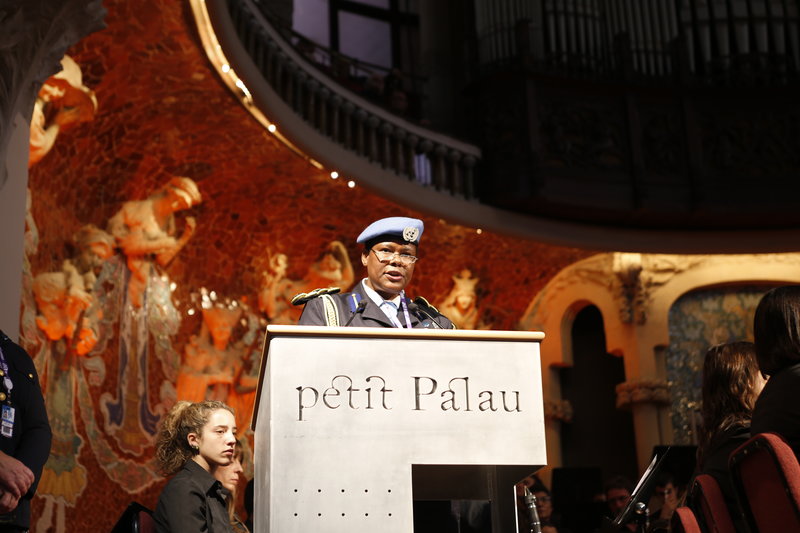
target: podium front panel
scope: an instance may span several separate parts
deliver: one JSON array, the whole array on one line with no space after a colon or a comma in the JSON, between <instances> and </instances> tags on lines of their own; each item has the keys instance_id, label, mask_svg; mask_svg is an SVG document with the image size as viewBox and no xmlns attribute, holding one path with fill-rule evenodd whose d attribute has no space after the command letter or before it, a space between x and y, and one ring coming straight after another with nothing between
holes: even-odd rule
<instances>
[{"instance_id":1,"label":"podium front panel","mask_svg":"<svg viewBox=\"0 0 800 533\"><path fill-rule=\"evenodd\" d=\"M459 331L443 336L429 330L410 332L336 328L269 327L256 421L256 532L373 532L377 526L383 533L413 531L411 465L530 465L534 467L546 464L538 334L486 332L481 336Z\"/></svg>"}]
</instances>

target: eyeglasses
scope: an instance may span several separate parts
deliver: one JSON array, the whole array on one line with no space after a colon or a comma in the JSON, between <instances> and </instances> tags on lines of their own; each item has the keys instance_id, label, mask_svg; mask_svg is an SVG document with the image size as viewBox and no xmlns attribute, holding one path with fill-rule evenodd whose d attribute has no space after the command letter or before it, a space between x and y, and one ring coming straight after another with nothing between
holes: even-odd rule
<instances>
[{"instance_id":1,"label":"eyeglasses","mask_svg":"<svg viewBox=\"0 0 800 533\"><path fill-rule=\"evenodd\" d=\"M377 251L374 249L370 249L375 255L378 260L383 263L387 263L392 261L395 255L400 263L405 265L409 265L414 263L419 259L415 256L407 254L403 254L399 252L385 251Z\"/></svg>"},{"instance_id":2,"label":"eyeglasses","mask_svg":"<svg viewBox=\"0 0 800 533\"><path fill-rule=\"evenodd\" d=\"M536 498L536 501L539 502L543 503L547 503L551 501L551 497L549 496L544 495Z\"/></svg>"}]
</instances>

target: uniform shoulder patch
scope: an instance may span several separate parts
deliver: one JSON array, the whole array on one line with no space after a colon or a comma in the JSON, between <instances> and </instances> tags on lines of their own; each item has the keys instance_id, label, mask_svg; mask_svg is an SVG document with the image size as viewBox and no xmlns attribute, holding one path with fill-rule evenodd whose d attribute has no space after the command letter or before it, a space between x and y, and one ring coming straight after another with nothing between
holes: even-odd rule
<instances>
[{"instance_id":1,"label":"uniform shoulder patch","mask_svg":"<svg viewBox=\"0 0 800 533\"><path fill-rule=\"evenodd\" d=\"M300 293L294 296L290 302L294 305L302 305L313 299L326 294L335 294L340 292L340 288L336 287L329 287L327 288L318 288L308 292L309 293Z\"/></svg>"},{"instance_id":2,"label":"uniform shoulder patch","mask_svg":"<svg viewBox=\"0 0 800 533\"><path fill-rule=\"evenodd\" d=\"M441 314L440 311L423 297L421 296L417 296L414 300L414 302L418 304L416 305L421 305L433 311L438 314Z\"/></svg>"}]
</instances>

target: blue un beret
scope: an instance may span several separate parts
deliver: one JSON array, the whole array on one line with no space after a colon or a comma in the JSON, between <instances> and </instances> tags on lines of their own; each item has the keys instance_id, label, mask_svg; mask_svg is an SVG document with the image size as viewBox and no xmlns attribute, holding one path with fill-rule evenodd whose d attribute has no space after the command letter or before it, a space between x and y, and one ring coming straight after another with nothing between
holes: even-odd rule
<instances>
[{"instance_id":1,"label":"blue un beret","mask_svg":"<svg viewBox=\"0 0 800 533\"><path fill-rule=\"evenodd\" d=\"M399 238L409 243L418 244L424 229L424 224L422 220L405 217L388 217L376 221L367 226L357 238L357 243L364 243L374 240L379 237L384 236L391 237L393 240Z\"/></svg>"}]
</instances>

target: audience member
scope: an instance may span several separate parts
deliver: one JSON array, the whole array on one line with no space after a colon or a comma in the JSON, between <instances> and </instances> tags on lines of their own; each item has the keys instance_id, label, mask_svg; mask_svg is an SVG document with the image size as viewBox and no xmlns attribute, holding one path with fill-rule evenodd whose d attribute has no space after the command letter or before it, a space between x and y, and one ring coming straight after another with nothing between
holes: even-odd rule
<instances>
[{"instance_id":1,"label":"audience member","mask_svg":"<svg viewBox=\"0 0 800 533\"><path fill-rule=\"evenodd\" d=\"M551 492L544 485L535 486L531 489L536 499L536 507L541 526L542 533L571 533L562 524L560 516L554 510Z\"/></svg>"},{"instance_id":2,"label":"audience member","mask_svg":"<svg viewBox=\"0 0 800 533\"><path fill-rule=\"evenodd\" d=\"M741 527L745 527L738 506L728 464L729 454L750 437L750 421L756 401L766 382L759 371L755 346L749 342L736 342L714 346L705 355L702 379L702 414L703 422L700 429L697 457L697 474L710 474L717 480L734 521Z\"/></svg>"},{"instance_id":3,"label":"audience member","mask_svg":"<svg viewBox=\"0 0 800 533\"><path fill-rule=\"evenodd\" d=\"M536 474L532 473L516 484L519 530L527 533L531 529L531 515L527 505L525 490L529 490L535 497L536 510L542 533L567 533L571 531L562 525L560 516L554 510L551 492L539 478Z\"/></svg>"},{"instance_id":4,"label":"audience member","mask_svg":"<svg viewBox=\"0 0 800 533\"><path fill-rule=\"evenodd\" d=\"M233 461L228 465L217 467L214 477L230 492L227 502L228 513L232 530L236 533L249 533L249 529L236 513L236 504L239 484L244 472L243 465L244 454L240 443L237 439L234 457Z\"/></svg>"},{"instance_id":5,"label":"audience member","mask_svg":"<svg viewBox=\"0 0 800 533\"><path fill-rule=\"evenodd\" d=\"M613 520L619 515L626 506L633 492L633 483L628 479L622 476L617 476L610 479L604 486L604 491L608 513L608 517ZM637 525L632 521L627 521L622 526L622 530L636 531Z\"/></svg>"},{"instance_id":6,"label":"audience member","mask_svg":"<svg viewBox=\"0 0 800 533\"><path fill-rule=\"evenodd\" d=\"M661 520L665 526L668 524L675 510L679 504L679 491L678 486L673 475L668 472L664 472L659 476L655 482L653 498L651 498L650 506L651 512L650 516L651 524Z\"/></svg>"},{"instance_id":7,"label":"audience member","mask_svg":"<svg viewBox=\"0 0 800 533\"><path fill-rule=\"evenodd\" d=\"M249 531L254 531L254 479L250 479L247 483L245 488L243 505L247 514L247 518L245 524Z\"/></svg>"},{"instance_id":8,"label":"audience member","mask_svg":"<svg viewBox=\"0 0 800 533\"><path fill-rule=\"evenodd\" d=\"M0 426L0 532L27 531L30 525L30 504L35 492L51 448L52 434L38 377L33 361L24 349L0 331L0 409L2 413L2 422Z\"/></svg>"},{"instance_id":9,"label":"audience member","mask_svg":"<svg viewBox=\"0 0 800 533\"><path fill-rule=\"evenodd\" d=\"M770 377L755 405L753 411L751 429L752 434L771 432L781 435L793 449L796 455L800 458L800 285L777 287L766 293L757 306L754 321L754 334L757 360L762 373Z\"/></svg>"},{"instance_id":10,"label":"audience member","mask_svg":"<svg viewBox=\"0 0 800 533\"><path fill-rule=\"evenodd\" d=\"M535 473L532 473L515 484L518 530L527 532L530 528L531 518L526 499L526 489L533 493L546 488L540 479Z\"/></svg>"},{"instance_id":11,"label":"audience member","mask_svg":"<svg viewBox=\"0 0 800 533\"><path fill-rule=\"evenodd\" d=\"M181 531L204 531L210 533L233 533L225 502L230 494L214 476L219 468L230 465L234 460L236 437L235 417L230 407L219 401L205 401L196 403L178 401L163 420L156 442L156 462L163 475L174 475L162 491L154 515L157 533L167 533Z\"/></svg>"}]
</instances>

